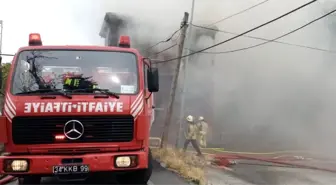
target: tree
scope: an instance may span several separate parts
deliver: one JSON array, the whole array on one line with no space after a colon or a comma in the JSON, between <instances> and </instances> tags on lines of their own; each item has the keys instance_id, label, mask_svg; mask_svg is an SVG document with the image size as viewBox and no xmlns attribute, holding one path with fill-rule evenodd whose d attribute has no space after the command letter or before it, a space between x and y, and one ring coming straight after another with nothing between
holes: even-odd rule
<instances>
[{"instance_id":1,"label":"tree","mask_svg":"<svg viewBox=\"0 0 336 185\"><path fill-rule=\"evenodd\" d=\"M3 93L6 87L6 83L8 75L11 65L11 63L3 63L2 66L2 76L3 74L2 79L2 85L1 89Z\"/></svg>"},{"instance_id":2,"label":"tree","mask_svg":"<svg viewBox=\"0 0 336 185\"><path fill-rule=\"evenodd\" d=\"M2 83L1 92L3 93L6 87L6 82L8 75L11 65L10 63L3 63L2 66ZM2 110L3 106L3 98L5 97L1 97L1 94L0 96L0 110Z\"/></svg>"}]
</instances>

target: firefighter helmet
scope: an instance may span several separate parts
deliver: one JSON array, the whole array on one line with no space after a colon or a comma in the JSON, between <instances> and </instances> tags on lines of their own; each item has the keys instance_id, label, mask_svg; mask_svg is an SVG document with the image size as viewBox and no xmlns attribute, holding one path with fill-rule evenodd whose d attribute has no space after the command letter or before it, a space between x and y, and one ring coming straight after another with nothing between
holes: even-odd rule
<instances>
[{"instance_id":1,"label":"firefighter helmet","mask_svg":"<svg viewBox=\"0 0 336 185\"><path fill-rule=\"evenodd\" d=\"M199 121L203 121L204 119L204 117L200 116L199 119Z\"/></svg>"},{"instance_id":2,"label":"firefighter helmet","mask_svg":"<svg viewBox=\"0 0 336 185\"><path fill-rule=\"evenodd\" d=\"M193 122L194 119L193 116L189 115L186 117L186 120L189 122Z\"/></svg>"}]
</instances>

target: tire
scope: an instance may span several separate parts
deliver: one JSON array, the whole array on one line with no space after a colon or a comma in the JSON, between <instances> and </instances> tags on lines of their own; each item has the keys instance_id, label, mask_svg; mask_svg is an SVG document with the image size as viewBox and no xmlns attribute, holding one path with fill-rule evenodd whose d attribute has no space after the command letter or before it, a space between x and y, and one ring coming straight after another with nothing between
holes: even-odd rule
<instances>
[{"instance_id":1,"label":"tire","mask_svg":"<svg viewBox=\"0 0 336 185\"><path fill-rule=\"evenodd\" d=\"M36 185L41 183L41 177L39 176L24 176L26 177L19 178L19 184L22 185Z\"/></svg>"},{"instance_id":2,"label":"tire","mask_svg":"<svg viewBox=\"0 0 336 185\"><path fill-rule=\"evenodd\" d=\"M151 151L149 148L148 163L148 168L146 169L138 170L134 171L118 176L117 179L118 183L123 184L142 185L147 185L148 180L149 181L152 174L153 168L153 160Z\"/></svg>"}]
</instances>

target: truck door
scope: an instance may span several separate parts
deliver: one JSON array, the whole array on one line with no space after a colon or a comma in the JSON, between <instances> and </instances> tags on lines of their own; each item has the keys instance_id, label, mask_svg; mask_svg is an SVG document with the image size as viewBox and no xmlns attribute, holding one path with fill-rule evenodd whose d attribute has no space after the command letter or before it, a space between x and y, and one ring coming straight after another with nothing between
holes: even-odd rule
<instances>
[{"instance_id":1,"label":"truck door","mask_svg":"<svg viewBox=\"0 0 336 185\"><path fill-rule=\"evenodd\" d=\"M155 117L155 112L153 108L154 101L153 103L154 97L153 99L154 95L152 94L151 93L151 97L148 99L146 101L147 110L150 121L150 129L154 121ZM145 61L143 66L144 72L144 85L145 93L145 97L148 98L148 97L150 94L149 90L148 92L147 83L147 75L148 65L145 64Z\"/></svg>"}]
</instances>

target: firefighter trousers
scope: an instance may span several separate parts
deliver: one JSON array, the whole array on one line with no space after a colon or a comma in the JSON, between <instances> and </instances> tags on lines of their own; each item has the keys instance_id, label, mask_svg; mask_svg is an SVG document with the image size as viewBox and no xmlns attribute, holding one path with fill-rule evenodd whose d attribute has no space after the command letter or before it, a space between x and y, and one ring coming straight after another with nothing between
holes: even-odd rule
<instances>
[{"instance_id":1,"label":"firefighter trousers","mask_svg":"<svg viewBox=\"0 0 336 185\"><path fill-rule=\"evenodd\" d=\"M191 143L193 147L199 156L203 156L202 155L199 145L198 147L198 144L196 139L186 139L184 143L184 147L183 150L186 151L189 144L190 143Z\"/></svg>"},{"instance_id":2,"label":"firefighter trousers","mask_svg":"<svg viewBox=\"0 0 336 185\"><path fill-rule=\"evenodd\" d=\"M200 134L199 137L199 141L200 145L202 148L206 148L207 144L206 138L206 134Z\"/></svg>"}]
</instances>

